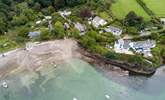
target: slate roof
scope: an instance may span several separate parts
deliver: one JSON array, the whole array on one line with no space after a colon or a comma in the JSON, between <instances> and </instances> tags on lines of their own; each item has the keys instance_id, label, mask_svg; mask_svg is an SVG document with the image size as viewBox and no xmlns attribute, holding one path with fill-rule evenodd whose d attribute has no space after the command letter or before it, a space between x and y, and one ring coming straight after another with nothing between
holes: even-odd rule
<instances>
[{"instance_id":1,"label":"slate roof","mask_svg":"<svg viewBox=\"0 0 165 100\"><path fill-rule=\"evenodd\" d=\"M29 32L28 36L31 38L34 38L40 35L41 33L39 31L35 31L33 32Z\"/></svg>"},{"instance_id":2,"label":"slate roof","mask_svg":"<svg viewBox=\"0 0 165 100\"><path fill-rule=\"evenodd\" d=\"M107 22L103 19L97 16L92 20L92 24L97 28L100 26L103 26L107 24Z\"/></svg>"},{"instance_id":3,"label":"slate roof","mask_svg":"<svg viewBox=\"0 0 165 100\"><path fill-rule=\"evenodd\" d=\"M119 35L117 36L121 35L122 31L122 29L112 26L108 26L108 27L104 29L104 31L109 32L110 32L114 35Z\"/></svg>"}]
</instances>

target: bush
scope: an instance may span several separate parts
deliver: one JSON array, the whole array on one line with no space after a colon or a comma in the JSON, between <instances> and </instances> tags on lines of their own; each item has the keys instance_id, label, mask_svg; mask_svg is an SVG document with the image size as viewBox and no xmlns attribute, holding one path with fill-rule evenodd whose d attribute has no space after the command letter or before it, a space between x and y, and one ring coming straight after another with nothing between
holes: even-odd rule
<instances>
[{"instance_id":1,"label":"bush","mask_svg":"<svg viewBox=\"0 0 165 100\"><path fill-rule=\"evenodd\" d=\"M131 35L139 35L139 34L136 28L134 27L127 27L127 33Z\"/></svg>"},{"instance_id":2,"label":"bush","mask_svg":"<svg viewBox=\"0 0 165 100\"><path fill-rule=\"evenodd\" d=\"M54 37L62 39L60 38L64 38L65 34L65 32L63 24L59 21L57 21L54 26L55 31L54 36Z\"/></svg>"},{"instance_id":3,"label":"bush","mask_svg":"<svg viewBox=\"0 0 165 100\"><path fill-rule=\"evenodd\" d=\"M159 33L151 33L151 39L158 40L160 36Z\"/></svg>"},{"instance_id":4,"label":"bush","mask_svg":"<svg viewBox=\"0 0 165 100\"><path fill-rule=\"evenodd\" d=\"M40 38L41 42L43 39L43 41L48 40L51 38L51 35L48 29L41 29L41 33Z\"/></svg>"},{"instance_id":5,"label":"bush","mask_svg":"<svg viewBox=\"0 0 165 100\"><path fill-rule=\"evenodd\" d=\"M28 34L30 30L30 28L23 26L19 28L18 27L17 32L18 36L24 38L28 38Z\"/></svg>"}]
</instances>

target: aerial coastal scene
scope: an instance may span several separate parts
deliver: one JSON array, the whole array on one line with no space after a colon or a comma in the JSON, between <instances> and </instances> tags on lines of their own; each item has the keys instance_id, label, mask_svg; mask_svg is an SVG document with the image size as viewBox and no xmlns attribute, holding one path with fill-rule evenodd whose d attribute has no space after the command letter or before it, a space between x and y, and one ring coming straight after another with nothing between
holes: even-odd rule
<instances>
[{"instance_id":1,"label":"aerial coastal scene","mask_svg":"<svg viewBox=\"0 0 165 100\"><path fill-rule=\"evenodd\" d=\"M0 0L0 100L165 100L165 18L165 0Z\"/></svg>"}]
</instances>

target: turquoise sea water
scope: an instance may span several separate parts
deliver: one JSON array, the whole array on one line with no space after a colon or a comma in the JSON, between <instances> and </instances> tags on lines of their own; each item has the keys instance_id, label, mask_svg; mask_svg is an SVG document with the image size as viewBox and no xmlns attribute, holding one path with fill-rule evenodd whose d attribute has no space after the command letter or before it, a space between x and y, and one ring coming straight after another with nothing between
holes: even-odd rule
<instances>
[{"instance_id":1,"label":"turquoise sea water","mask_svg":"<svg viewBox=\"0 0 165 100\"><path fill-rule=\"evenodd\" d=\"M9 83L8 82L9 87L7 89L5 88L0 87L0 100L165 100L165 76L161 75L154 76L150 78L140 77L115 77L111 77L111 74L107 77L93 68L92 66L85 62L81 60L77 59L73 59L63 64L59 65L55 68L52 65L52 69L48 71L48 70L41 72L37 72L37 74L32 74L29 76L25 74L21 74L10 77L8 77ZM109 96L109 98L106 97Z\"/></svg>"}]
</instances>

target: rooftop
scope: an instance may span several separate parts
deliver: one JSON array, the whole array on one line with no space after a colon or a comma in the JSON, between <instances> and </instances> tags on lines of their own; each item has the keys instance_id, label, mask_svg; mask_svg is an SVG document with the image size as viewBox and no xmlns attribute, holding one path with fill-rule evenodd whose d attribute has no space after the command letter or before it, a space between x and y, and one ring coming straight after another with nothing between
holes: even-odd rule
<instances>
[{"instance_id":1,"label":"rooftop","mask_svg":"<svg viewBox=\"0 0 165 100\"><path fill-rule=\"evenodd\" d=\"M92 21L92 23L97 29L99 26L103 26L107 24L107 22L103 19L98 16L96 16Z\"/></svg>"}]
</instances>

